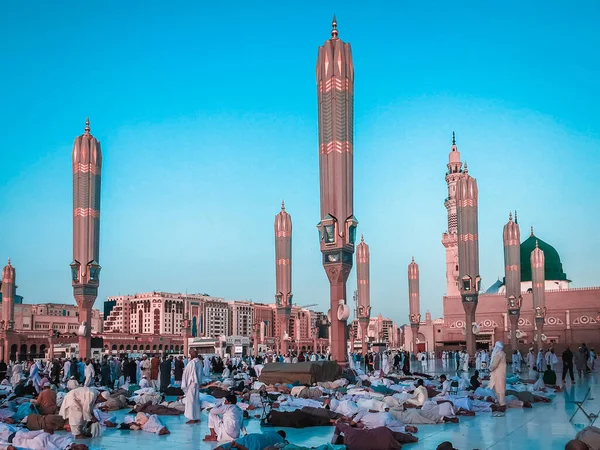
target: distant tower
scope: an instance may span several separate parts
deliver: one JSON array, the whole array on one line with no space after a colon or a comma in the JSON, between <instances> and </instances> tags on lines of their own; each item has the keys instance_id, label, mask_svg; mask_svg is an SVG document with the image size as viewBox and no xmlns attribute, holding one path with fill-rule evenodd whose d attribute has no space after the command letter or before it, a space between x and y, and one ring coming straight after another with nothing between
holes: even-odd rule
<instances>
[{"instance_id":1,"label":"distant tower","mask_svg":"<svg viewBox=\"0 0 600 450\"><path fill-rule=\"evenodd\" d=\"M362 351L363 357L368 352L368 327L370 319L371 306L370 305L370 256L369 247L364 241L364 237L361 236L361 241L358 245L356 251L357 276L358 292L358 308L357 315L361 329L362 343Z\"/></svg>"},{"instance_id":2,"label":"distant tower","mask_svg":"<svg viewBox=\"0 0 600 450\"><path fill-rule=\"evenodd\" d=\"M445 178L448 188L448 195L444 203L447 210L448 218L448 227L447 232L442 234L442 242L446 250L446 276L447 282L446 295L458 297L459 293L458 284L459 272L457 215L456 192L457 184L463 173L460 158L460 154L456 145L455 133L453 131L452 138L452 144Z\"/></svg>"},{"instance_id":3,"label":"distant tower","mask_svg":"<svg viewBox=\"0 0 600 450\"><path fill-rule=\"evenodd\" d=\"M344 367L347 363L346 322L350 313L346 296L346 282L352 267L357 221L353 214L353 111L354 77L351 50L350 45L338 39L337 23L334 15L332 26L331 39L327 40L319 49L316 69L318 101L320 192L321 220L317 226L320 232L320 245L323 256L323 264L330 282L331 325L330 332L332 358Z\"/></svg>"},{"instance_id":4,"label":"distant tower","mask_svg":"<svg viewBox=\"0 0 600 450\"><path fill-rule=\"evenodd\" d=\"M476 349L475 336L472 330L474 324L480 286L478 236L478 191L476 179L470 176L465 165L465 171L456 186L456 204L457 214L458 248L460 292L463 306L466 314L466 341L468 354L473 356Z\"/></svg>"},{"instance_id":5,"label":"distant tower","mask_svg":"<svg viewBox=\"0 0 600 450\"><path fill-rule=\"evenodd\" d=\"M280 353L287 353L287 346L286 333L289 337L289 326L293 296L292 291L291 263L292 259L292 225L291 216L286 212L284 203L282 201L281 210L275 217L274 227L275 235L276 284L276 302L277 306L276 319L276 335L279 339Z\"/></svg>"},{"instance_id":6,"label":"distant tower","mask_svg":"<svg viewBox=\"0 0 600 450\"><path fill-rule=\"evenodd\" d=\"M542 336L546 313L545 298L545 256L543 251L538 246L536 241L536 247L531 253L530 259L532 274L532 289L534 314L536 329L537 329L536 342L538 351L542 348L543 344Z\"/></svg>"},{"instance_id":7,"label":"distant tower","mask_svg":"<svg viewBox=\"0 0 600 450\"><path fill-rule=\"evenodd\" d=\"M504 226L503 233L504 254L505 270L505 277L506 295L508 315L511 323L511 330L510 334L511 350L518 350L518 339L516 335L522 302L521 287L520 243L520 232L519 227L516 221L516 211L515 214L515 221L513 221L512 213L509 214L509 222Z\"/></svg>"},{"instance_id":8,"label":"distant tower","mask_svg":"<svg viewBox=\"0 0 600 450\"><path fill-rule=\"evenodd\" d=\"M413 257L411 262L408 267L408 277L409 299L409 317L412 334L412 351L416 353L417 351L417 340L421 317L420 312L420 302L419 279L419 267L415 262Z\"/></svg>"},{"instance_id":9,"label":"distant tower","mask_svg":"<svg viewBox=\"0 0 600 450\"><path fill-rule=\"evenodd\" d=\"M79 356L89 358L91 354L91 313L92 307L97 297L100 271L99 258L100 202L102 156L100 142L90 134L89 118L87 119L84 134L75 138L72 155L73 169L73 261L71 265L72 281L74 296L78 306L81 325L79 332Z\"/></svg>"},{"instance_id":10,"label":"distant tower","mask_svg":"<svg viewBox=\"0 0 600 450\"><path fill-rule=\"evenodd\" d=\"M16 273L15 268L11 265L10 258L7 264L3 269L2 274L1 293L2 291L2 319L4 323L3 330L12 331L14 328L14 305L16 293ZM4 360L9 361L6 357Z\"/></svg>"}]
</instances>

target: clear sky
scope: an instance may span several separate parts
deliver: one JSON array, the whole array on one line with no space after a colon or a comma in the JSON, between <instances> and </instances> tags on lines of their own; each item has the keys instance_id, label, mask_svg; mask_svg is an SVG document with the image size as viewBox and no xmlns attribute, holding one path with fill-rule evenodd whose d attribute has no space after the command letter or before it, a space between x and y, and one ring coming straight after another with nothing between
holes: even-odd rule
<instances>
[{"instance_id":1,"label":"clear sky","mask_svg":"<svg viewBox=\"0 0 600 450\"><path fill-rule=\"evenodd\" d=\"M447 229L444 178L453 129L462 155L479 184L481 272L484 288L503 275L502 228L510 210L517 209L524 241L532 224L538 236L558 248L565 271L576 287L600 285L598 262L600 251L600 86L600 3L595 0L569 1L495 2L279 2L115 2L5 2L0 8L0 259L11 258L17 270L18 291L29 302L73 302L69 266L72 259L72 197L71 150L74 137L83 133L85 117L90 116L92 133L102 142L103 159L100 263L103 267L97 308L107 296L155 290L207 293L233 300L274 301L274 219L283 198L293 219L293 290L295 303L328 306L329 290L318 246L319 197L315 68L317 47L329 38L332 13L337 13L340 38L352 44L355 69L355 215L371 251L372 309L402 323L408 322L407 267L413 255L420 265L422 313L429 308L434 317L441 315L445 281L445 255L440 236ZM355 268L348 283L349 297L356 286Z\"/></svg>"}]
</instances>

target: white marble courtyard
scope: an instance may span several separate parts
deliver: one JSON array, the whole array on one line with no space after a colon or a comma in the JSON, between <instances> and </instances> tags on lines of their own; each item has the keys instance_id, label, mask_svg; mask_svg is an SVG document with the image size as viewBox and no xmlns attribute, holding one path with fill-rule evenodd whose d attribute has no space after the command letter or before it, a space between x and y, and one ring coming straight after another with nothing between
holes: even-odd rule
<instances>
[{"instance_id":1,"label":"white marble courtyard","mask_svg":"<svg viewBox=\"0 0 600 450\"><path fill-rule=\"evenodd\" d=\"M580 411L570 424L569 419L576 409L575 405L568 403L571 399L581 400L589 388L592 388L590 397L583 406L589 412L598 413L600 409L600 392L598 388L598 366L595 372L581 379L576 376L576 383L574 387L568 382L565 392L556 394L551 403L535 403L532 409L509 409L504 417L492 417L491 413L479 413L474 417L460 417L460 424L426 425L420 426L417 435L420 442L403 446L407 450L435 449L439 443L450 440L458 450L487 449L499 450L506 449L527 449L562 450L566 442L574 437L576 433L590 423ZM123 431L112 429L106 430L102 437L85 442L93 449L144 450L153 448L162 450L213 449L218 444L209 444L201 441L208 431L206 413L204 413L201 425L185 425L185 418L181 416L161 416L161 420L169 427L171 434L167 436L159 436L141 431ZM333 433L333 427L315 427L303 429L286 429L290 443L307 446L316 446L330 441ZM454 374L453 370L443 369L439 361L430 364L430 372L435 374L448 373ZM248 432L260 432L259 420L253 419L246 423ZM121 422L126 410L118 411L117 416ZM561 374L556 373L560 381Z\"/></svg>"}]
</instances>

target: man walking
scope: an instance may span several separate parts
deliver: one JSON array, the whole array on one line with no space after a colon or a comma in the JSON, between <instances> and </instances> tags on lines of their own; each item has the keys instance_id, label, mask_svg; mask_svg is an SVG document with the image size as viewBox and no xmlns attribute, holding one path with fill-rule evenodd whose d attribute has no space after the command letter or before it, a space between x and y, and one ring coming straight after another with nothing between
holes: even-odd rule
<instances>
[{"instance_id":1,"label":"man walking","mask_svg":"<svg viewBox=\"0 0 600 450\"><path fill-rule=\"evenodd\" d=\"M573 367L573 354L571 351L568 345L566 349L562 355L563 366L562 375L563 386L567 375L568 370L571 380L572 384L575 384L574 378Z\"/></svg>"}]
</instances>

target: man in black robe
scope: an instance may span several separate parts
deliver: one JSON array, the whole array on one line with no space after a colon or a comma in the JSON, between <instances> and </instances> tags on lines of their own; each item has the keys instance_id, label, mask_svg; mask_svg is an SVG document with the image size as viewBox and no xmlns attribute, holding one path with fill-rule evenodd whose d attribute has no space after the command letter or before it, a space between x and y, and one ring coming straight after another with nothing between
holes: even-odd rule
<instances>
[{"instance_id":1,"label":"man in black robe","mask_svg":"<svg viewBox=\"0 0 600 450\"><path fill-rule=\"evenodd\" d=\"M160 392L165 392L170 383L171 371L172 364L173 358L171 355L169 358L165 358L163 362L161 362L160 366Z\"/></svg>"}]
</instances>

